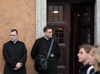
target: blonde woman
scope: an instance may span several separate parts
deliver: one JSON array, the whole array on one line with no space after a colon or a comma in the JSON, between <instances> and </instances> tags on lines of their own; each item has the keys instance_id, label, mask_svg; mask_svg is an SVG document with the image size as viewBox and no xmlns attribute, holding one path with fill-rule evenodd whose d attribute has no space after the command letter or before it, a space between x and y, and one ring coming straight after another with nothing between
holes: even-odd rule
<instances>
[{"instance_id":1,"label":"blonde woman","mask_svg":"<svg viewBox=\"0 0 100 74\"><path fill-rule=\"evenodd\" d=\"M94 66L94 73L92 74L100 74L100 45L96 45L98 46L94 46L90 52L89 54L90 54L88 58L89 58L89 64Z\"/></svg>"},{"instance_id":2,"label":"blonde woman","mask_svg":"<svg viewBox=\"0 0 100 74\"><path fill-rule=\"evenodd\" d=\"M92 74L94 70L93 71L93 67L91 70L90 66L91 67L89 64L88 56L90 51L92 47L92 46L88 44L84 44L80 46L79 49L79 53L77 54L78 58L78 60L81 64L80 68L79 69L79 74Z\"/></svg>"}]
</instances>

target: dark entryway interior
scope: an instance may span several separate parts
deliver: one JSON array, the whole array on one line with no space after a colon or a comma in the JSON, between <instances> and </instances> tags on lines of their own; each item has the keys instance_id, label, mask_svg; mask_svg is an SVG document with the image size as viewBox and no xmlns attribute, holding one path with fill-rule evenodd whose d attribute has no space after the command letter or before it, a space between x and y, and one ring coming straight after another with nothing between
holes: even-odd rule
<instances>
[{"instance_id":1,"label":"dark entryway interior","mask_svg":"<svg viewBox=\"0 0 100 74\"><path fill-rule=\"evenodd\" d=\"M78 74L79 72L79 65L77 57L78 50L79 50L78 48L81 44L86 43L92 44L93 46L94 42L94 1L92 0L47 0L47 25L53 28L54 32L53 33L54 39L55 37L58 41L61 48L61 53L62 53L60 58L59 59L57 64L58 66L57 65L58 70L58 74Z\"/></svg>"},{"instance_id":2,"label":"dark entryway interior","mask_svg":"<svg viewBox=\"0 0 100 74\"><path fill-rule=\"evenodd\" d=\"M79 51L78 47L83 44L86 43L88 43L92 45L94 44L94 3L92 2L82 2L78 3L71 3L70 6L70 22L71 20L70 25L71 23L70 28L70 59L71 57L70 61L71 65L70 63L70 74L78 74L79 70L79 65L77 57L78 49Z\"/></svg>"}]
</instances>

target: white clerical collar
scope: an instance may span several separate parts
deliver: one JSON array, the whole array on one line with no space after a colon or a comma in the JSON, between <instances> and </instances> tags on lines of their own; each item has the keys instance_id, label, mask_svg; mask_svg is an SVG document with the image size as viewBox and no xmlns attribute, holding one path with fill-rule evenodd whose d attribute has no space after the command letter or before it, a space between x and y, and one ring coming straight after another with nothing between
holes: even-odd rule
<instances>
[{"instance_id":1,"label":"white clerical collar","mask_svg":"<svg viewBox=\"0 0 100 74\"><path fill-rule=\"evenodd\" d=\"M50 39L45 37L45 36L43 37L47 40L48 40Z\"/></svg>"},{"instance_id":2,"label":"white clerical collar","mask_svg":"<svg viewBox=\"0 0 100 74\"><path fill-rule=\"evenodd\" d=\"M16 44L17 40L12 43Z\"/></svg>"}]
</instances>

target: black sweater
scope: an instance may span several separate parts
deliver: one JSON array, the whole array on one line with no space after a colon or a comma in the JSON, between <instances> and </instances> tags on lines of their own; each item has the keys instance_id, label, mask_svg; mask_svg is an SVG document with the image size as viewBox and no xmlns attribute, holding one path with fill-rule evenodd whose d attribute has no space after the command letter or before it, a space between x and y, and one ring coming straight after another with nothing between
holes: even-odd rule
<instances>
[{"instance_id":1,"label":"black sweater","mask_svg":"<svg viewBox=\"0 0 100 74\"><path fill-rule=\"evenodd\" d=\"M100 74L100 71L98 71L93 74Z\"/></svg>"},{"instance_id":2,"label":"black sweater","mask_svg":"<svg viewBox=\"0 0 100 74\"><path fill-rule=\"evenodd\" d=\"M87 71L90 66L89 64L84 65L86 66L82 65L81 65L79 70L79 74L87 74ZM94 70L92 69L90 72L90 74L92 74Z\"/></svg>"}]
</instances>

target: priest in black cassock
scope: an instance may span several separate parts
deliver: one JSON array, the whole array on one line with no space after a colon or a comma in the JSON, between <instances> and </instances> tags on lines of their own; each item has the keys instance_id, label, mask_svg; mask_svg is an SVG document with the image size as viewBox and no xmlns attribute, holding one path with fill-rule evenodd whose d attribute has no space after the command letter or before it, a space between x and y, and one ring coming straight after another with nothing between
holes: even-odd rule
<instances>
[{"instance_id":1,"label":"priest in black cassock","mask_svg":"<svg viewBox=\"0 0 100 74\"><path fill-rule=\"evenodd\" d=\"M47 56L48 52L52 39L52 28L46 26L46 28L45 26L43 30L44 32L44 37L42 37L36 40L33 46L31 53L32 58L34 59L39 55L43 55ZM61 51L59 45L59 44L54 38L54 41L52 49L50 55L48 59L48 70L46 72L42 73L38 72L38 74L57 74L57 60L61 55Z\"/></svg>"},{"instance_id":2,"label":"priest in black cassock","mask_svg":"<svg viewBox=\"0 0 100 74\"><path fill-rule=\"evenodd\" d=\"M4 74L26 74L26 69L25 65L27 58L27 51L24 43L20 41L17 40L18 36L18 31L16 29L12 29L10 33L10 41L4 44L3 49L3 56L5 61Z\"/></svg>"}]
</instances>

